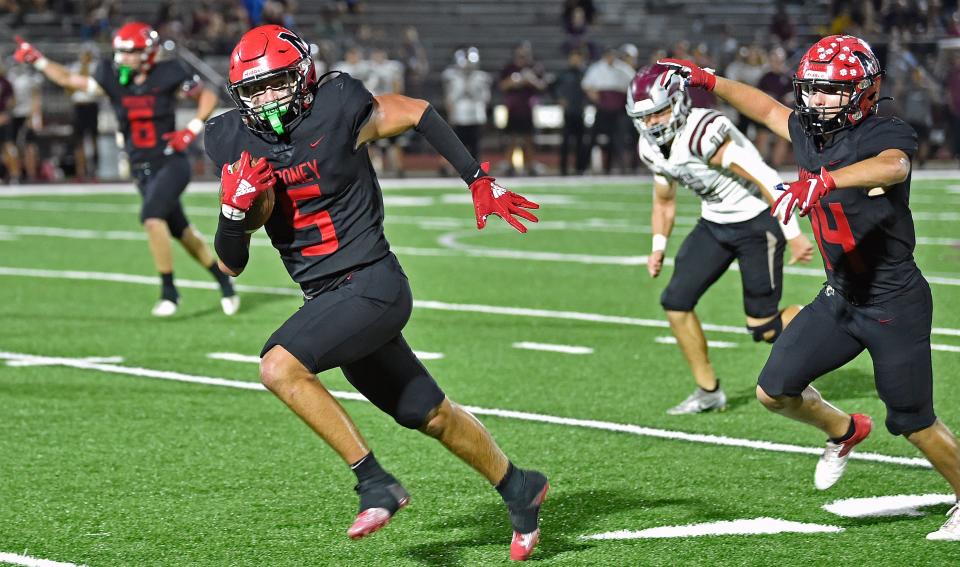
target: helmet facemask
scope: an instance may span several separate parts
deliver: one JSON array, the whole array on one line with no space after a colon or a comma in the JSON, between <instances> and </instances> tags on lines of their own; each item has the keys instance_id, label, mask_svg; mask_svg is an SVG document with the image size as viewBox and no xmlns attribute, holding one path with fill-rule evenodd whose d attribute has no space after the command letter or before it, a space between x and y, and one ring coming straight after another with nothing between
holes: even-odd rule
<instances>
[{"instance_id":1,"label":"helmet facemask","mask_svg":"<svg viewBox=\"0 0 960 567\"><path fill-rule=\"evenodd\" d=\"M644 102L650 102L651 108L636 112L636 107L642 104L637 102L632 109L628 109L628 114L632 120L638 132L651 143L661 146L670 143L685 124L690 108L690 101L685 91L679 91L670 95L666 102L658 106L652 106L652 101L640 101ZM664 122L648 125L647 120L652 117L670 109L672 115Z\"/></svg>"},{"instance_id":2,"label":"helmet facemask","mask_svg":"<svg viewBox=\"0 0 960 567\"><path fill-rule=\"evenodd\" d=\"M879 77L868 77L856 82L848 81L836 81L820 79L793 79L796 102L796 111L801 126L808 135L823 136L835 133L853 126L864 118L864 97L877 97L879 90ZM810 101L817 92L833 95L839 95L839 104L832 106L813 106ZM875 111L877 105L873 104L867 112Z\"/></svg>"},{"instance_id":3,"label":"helmet facemask","mask_svg":"<svg viewBox=\"0 0 960 567\"><path fill-rule=\"evenodd\" d=\"M300 68L311 63L306 57L293 66L258 75L231 85L227 88L249 129L262 134L286 135L302 120L314 97L306 87L306 70ZM274 99L254 104L253 98L263 97L272 91L282 93Z\"/></svg>"}]
</instances>

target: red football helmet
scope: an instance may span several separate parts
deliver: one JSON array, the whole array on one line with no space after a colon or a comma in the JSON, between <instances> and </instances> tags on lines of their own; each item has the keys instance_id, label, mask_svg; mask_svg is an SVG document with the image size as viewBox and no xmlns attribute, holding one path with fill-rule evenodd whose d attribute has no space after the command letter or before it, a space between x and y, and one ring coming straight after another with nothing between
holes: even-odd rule
<instances>
[{"instance_id":1,"label":"red football helmet","mask_svg":"<svg viewBox=\"0 0 960 567\"><path fill-rule=\"evenodd\" d=\"M159 49L159 38L157 32L148 24L141 22L130 22L118 29L113 38L112 45L114 52L114 62L118 70L121 84L127 84L133 75L140 72L148 72L154 63ZM135 68L124 64L123 53L140 53L139 66Z\"/></svg>"},{"instance_id":2,"label":"red football helmet","mask_svg":"<svg viewBox=\"0 0 960 567\"><path fill-rule=\"evenodd\" d=\"M292 31L277 25L262 25L245 33L231 53L230 60L228 89L248 128L259 133L282 135L293 129L305 115L313 101L317 83L317 77L309 46ZM269 98L270 92L275 96L271 100L254 104L254 97Z\"/></svg>"},{"instance_id":3,"label":"red football helmet","mask_svg":"<svg viewBox=\"0 0 960 567\"><path fill-rule=\"evenodd\" d=\"M824 136L854 126L876 111L880 98L880 85L884 73L878 60L867 43L859 38L847 35L836 35L823 38L809 49L801 60L793 80L796 98L796 111L801 124L808 135ZM840 103L835 106L811 106L811 98L816 91L841 95Z\"/></svg>"},{"instance_id":4,"label":"red football helmet","mask_svg":"<svg viewBox=\"0 0 960 567\"><path fill-rule=\"evenodd\" d=\"M639 133L656 145L663 145L672 141L677 132L683 127L689 114L691 105L689 96L681 84L682 79L665 66L656 64L639 69L628 88L626 109ZM673 110L670 118L665 122L654 124L648 124L647 119L668 109Z\"/></svg>"}]
</instances>

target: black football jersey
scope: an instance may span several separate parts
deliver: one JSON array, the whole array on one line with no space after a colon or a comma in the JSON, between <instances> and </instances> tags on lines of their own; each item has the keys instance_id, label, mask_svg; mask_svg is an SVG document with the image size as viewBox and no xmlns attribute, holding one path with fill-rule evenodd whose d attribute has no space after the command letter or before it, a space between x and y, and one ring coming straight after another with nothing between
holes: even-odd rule
<instances>
[{"instance_id":1,"label":"black football jersey","mask_svg":"<svg viewBox=\"0 0 960 567\"><path fill-rule=\"evenodd\" d=\"M329 283L345 276L356 268L377 261L389 253L389 245L383 233L383 204L381 190L366 147L354 148L357 135L373 108L373 96L359 81L343 73L320 85L310 111L286 138L261 137L246 128L237 109L212 118L207 122L204 140L206 152L213 162L218 175L223 165L235 163L245 149L253 158L266 157L274 168L276 205L265 227L273 245L279 251L290 276L308 293L324 290Z\"/></svg>"},{"instance_id":2,"label":"black football jersey","mask_svg":"<svg viewBox=\"0 0 960 567\"><path fill-rule=\"evenodd\" d=\"M833 190L816 204L808 215L824 262L828 283L845 295L857 301L868 302L889 294L895 294L911 284L921 274L912 256L915 245L915 229L909 205L910 179L910 175L901 183L885 188L885 192L872 196L868 195L870 188ZM899 119L872 115L856 126L836 133L828 144L819 147L816 140L803 131L796 113L791 113L788 124L801 181L818 175L822 166L831 171L871 158L888 149L899 149L912 158L917 150L917 135L911 127Z\"/></svg>"},{"instance_id":3,"label":"black football jersey","mask_svg":"<svg viewBox=\"0 0 960 567\"><path fill-rule=\"evenodd\" d=\"M108 96L117 116L119 127L125 138L125 148L129 159L133 164L163 159L167 142L161 138L165 134L175 130L175 113L178 92L184 84L195 80L195 76L181 61L174 59L157 62L149 72L145 81L138 85L132 80L125 86L120 84L117 71L111 59L103 59L97 67L93 77Z\"/></svg>"}]
</instances>

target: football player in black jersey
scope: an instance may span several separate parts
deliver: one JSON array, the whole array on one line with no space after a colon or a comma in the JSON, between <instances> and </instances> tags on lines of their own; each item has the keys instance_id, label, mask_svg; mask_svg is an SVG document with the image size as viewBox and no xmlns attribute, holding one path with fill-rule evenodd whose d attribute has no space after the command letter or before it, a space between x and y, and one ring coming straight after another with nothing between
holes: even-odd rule
<instances>
[{"instance_id":1,"label":"football player in black jersey","mask_svg":"<svg viewBox=\"0 0 960 567\"><path fill-rule=\"evenodd\" d=\"M837 482L844 471L852 448L868 436L873 423L866 414L847 414L826 401L810 384L815 379L843 365L867 349L873 362L876 388L887 409L886 426L893 435L902 435L919 448L960 498L960 451L955 436L936 416L933 409L931 351L932 300L929 285L914 262L915 232L909 205L911 160L917 149L916 133L904 121L876 115L883 70L868 44L853 36L829 36L815 43L802 58L794 78L796 108L791 110L754 87L719 77L685 60L663 60L692 85L711 90L749 117L792 143L799 168L799 180L788 184L773 210L788 219L793 211L809 216L824 262L828 282L817 297L799 313L777 342L758 380L757 398L770 410L821 429L829 438L815 471L815 486L823 491ZM950 509L948 521L927 539L960 540L960 504Z\"/></svg>"},{"instance_id":2,"label":"football player in black jersey","mask_svg":"<svg viewBox=\"0 0 960 567\"><path fill-rule=\"evenodd\" d=\"M179 199L190 180L190 164L184 152L202 130L204 122L217 106L217 94L200 84L195 75L176 59L156 61L160 42L157 34L147 23L131 22L121 27L113 37L114 58L101 61L93 77L74 73L44 57L35 47L17 36L15 58L20 62L31 64L53 82L63 87L108 97L114 108L125 142L125 146L142 200L140 219L144 227L153 261L161 279L161 297L152 310L153 315L163 317L174 315L179 305L179 295L174 283L171 236L179 241L186 251L218 281L222 292L221 309L229 316L237 312L240 302L228 276L221 271L202 235L189 223ZM183 130L176 130L175 113L177 98L193 98L198 104L196 115Z\"/></svg>"},{"instance_id":3,"label":"football player in black jersey","mask_svg":"<svg viewBox=\"0 0 960 567\"><path fill-rule=\"evenodd\" d=\"M293 32L271 24L246 32L232 52L229 71L230 91L238 109L213 118L206 124L205 149L221 174L222 211L215 243L225 270L238 275L247 264L249 240L242 218L260 193L273 189L277 203L264 228L294 281L301 285L306 303L269 338L261 353L260 375L263 384L324 439L353 470L358 478L359 512L347 535L359 539L381 528L410 498L401 484L380 465L350 417L315 375L338 366L358 391L402 426L429 434L485 477L502 494L514 529L510 558L526 560L539 538L538 511L548 489L547 478L539 472L515 468L478 420L462 407L448 399L409 347L401 332L411 314L412 296L406 277L383 234L383 196L365 144L415 128L455 167L472 191L479 229L484 227L487 215L496 214L523 233L526 229L513 215L535 222L537 218L524 209L538 206L496 184L427 102L393 94L374 97L360 81L338 71L317 78L307 45Z\"/></svg>"}]
</instances>

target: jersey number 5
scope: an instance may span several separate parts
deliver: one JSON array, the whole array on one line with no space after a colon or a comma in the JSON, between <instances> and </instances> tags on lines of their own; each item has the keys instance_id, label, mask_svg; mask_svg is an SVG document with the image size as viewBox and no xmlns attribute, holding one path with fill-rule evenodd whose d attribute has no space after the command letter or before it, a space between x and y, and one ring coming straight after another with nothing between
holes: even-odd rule
<instances>
[{"instance_id":1,"label":"jersey number 5","mask_svg":"<svg viewBox=\"0 0 960 567\"><path fill-rule=\"evenodd\" d=\"M319 256L331 254L339 248L339 242L330 214L325 210L304 214L300 209L298 203L305 200L321 197L320 187L317 183L303 187L293 188L284 191L278 191L277 195L280 199L283 208L288 217L292 217L292 223L295 229L300 229L315 226L319 229L321 241L320 243L305 247L301 251L302 256Z\"/></svg>"},{"instance_id":2,"label":"jersey number 5","mask_svg":"<svg viewBox=\"0 0 960 567\"><path fill-rule=\"evenodd\" d=\"M841 246L848 266L855 273L862 273L866 270L858 249L855 240L841 203L837 202L832 202L827 204L834 218L836 227L831 229L826 214L822 206L816 206L812 208L811 221L815 235L827 268L832 271L834 269L829 257L825 252L823 244L825 242Z\"/></svg>"},{"instance_id":3,"label":"jersey number 5","mask_svg":"<svg viewBox=\"0 0 960 567\"><path fill-rule=\"evenodd\" d=\"M153 121L153 109L149 107L129 109L128 114L128 118L130 122L131 134L131 141L134 147L139 148L151 148L155 146L157 142L156 130Z\"/></svg>"}]
</instances>

